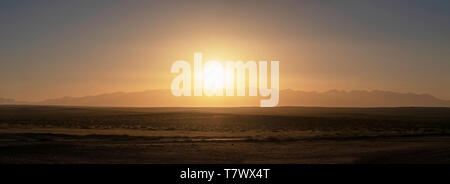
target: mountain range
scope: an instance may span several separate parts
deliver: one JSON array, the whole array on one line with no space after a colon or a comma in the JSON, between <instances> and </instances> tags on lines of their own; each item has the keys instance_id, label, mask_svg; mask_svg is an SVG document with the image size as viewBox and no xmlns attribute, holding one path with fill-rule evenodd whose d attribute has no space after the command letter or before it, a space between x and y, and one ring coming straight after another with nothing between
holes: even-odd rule
<instances>
[{"instance_id":1,"label":"mountain range","mask_svg":"<svg viewBox=\"0 0 450 184\"><path fill-rule=\"evenodd\" d=\"M0 104L18 104L41 105L55 105L78 106L123 106L128 107L182 107L211 106L259 106L259 100L266 98L261 96L251 97L247 96L241 97L183 97L176 97L171 94L170 90L148 90L137 92L120 92L78 97L66 97L50 99L37 102L26 102L8 98L0 98ZM375 91L356 90L350 91L336 90L332 90L324 92L310 92L287 89L280 91L279 106L316 106L339 107L401 107L410 106L425 107L450 107L450 100L443 100L428 94L400 93L387 91L373 90Z\"/></svg>"}]
</instances>

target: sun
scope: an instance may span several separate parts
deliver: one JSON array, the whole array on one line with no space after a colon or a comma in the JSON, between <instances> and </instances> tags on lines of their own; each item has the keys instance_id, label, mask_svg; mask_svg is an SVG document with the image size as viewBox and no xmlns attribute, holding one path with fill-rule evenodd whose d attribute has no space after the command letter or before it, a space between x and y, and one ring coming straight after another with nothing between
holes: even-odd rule
<instances>
[{"instance_id":1,"label":"sun","mask_svg":"<svg viewBox=\"0 0 450 184\"><path fill-rule=\"evenodd\" d=\"M224 87L224 82L225 74L223 66L220 62L214 61L210 61L206 63L205 63L204 67L203 76L203 87L206 93L207 92L214 92L218 90L222 90Z\"/></svg>"}]
</instances>

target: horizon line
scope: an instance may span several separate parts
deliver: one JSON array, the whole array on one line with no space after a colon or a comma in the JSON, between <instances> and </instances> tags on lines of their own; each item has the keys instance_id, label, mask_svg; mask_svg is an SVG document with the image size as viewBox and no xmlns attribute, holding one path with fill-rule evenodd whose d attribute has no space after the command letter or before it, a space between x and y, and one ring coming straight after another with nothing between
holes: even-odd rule
<instances>
[{"instance_id":1,"label":"horizon line","mask_svg":"<svg viewBox=\"0 0 450 184\"><path fill-rule=\"evenodd\" d=\"M284 89L280 89L280 92L289 90L298 92L319 93L323 93L335 91L340 92L384 92L402 94L423 95L427 95L435 98L439 100L448 101L450 101L450 99L442 98L441 98L429 93L407 92L403 92L387 90L375 89L370 90L366 89L352 89L348 90L340 89L318 90L304 90L298 89L286 88ZM93 97L97 96L113 94L120 93L135 93L153 91L159 91L166 90L170 91L170 89L144 89L146 90L130 91L121 91L107 92L77 96L67 96L51 97L45 98L38 100L23 100L19 99L0 96L0 100L1 99L13 100L14 102L29 103L37 103L42 102L48 100L58 99L65 98L74 98ZM247 88L246 91L248 90Z\"/></svg>"}]
</instances>

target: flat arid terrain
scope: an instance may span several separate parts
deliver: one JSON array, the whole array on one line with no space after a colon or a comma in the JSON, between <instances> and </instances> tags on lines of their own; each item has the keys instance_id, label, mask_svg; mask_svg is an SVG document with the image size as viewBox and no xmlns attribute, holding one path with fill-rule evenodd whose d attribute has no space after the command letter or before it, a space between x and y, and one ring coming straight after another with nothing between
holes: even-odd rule
<instances>
[{"instance_id":1,"label":"flat arid terrain","mask_svg":"<svg viewBox=\"0 0 450 184\"><path fill-rule=\"evenodd\" d=\"M0 163L450 163L450 108L426 108L412 107L390 108L328 108L324 107L230 108L151 108L83 107L2 105L0 109Z\"/></svg>"}]
</instances>

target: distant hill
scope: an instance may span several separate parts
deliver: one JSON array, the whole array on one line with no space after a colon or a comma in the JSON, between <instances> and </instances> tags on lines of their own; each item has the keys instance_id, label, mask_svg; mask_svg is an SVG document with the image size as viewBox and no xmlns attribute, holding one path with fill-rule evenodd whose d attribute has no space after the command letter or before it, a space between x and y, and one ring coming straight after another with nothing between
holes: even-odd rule
<instances>
[{"instance_id":1,"label":"distant hill","mask_svg":"<svg viewBox=\"0 0 450 184\"><path fill-rule=\"evenodd\" d=\"M13 99L7 98L0 98L0 104L14 104L17 102Z\"/></svg>"},{"instance_id":2,"label":"distant hill","mask_svg":"<svg viewBox=\"0 0 450 184\"><path fill-rule=\"evenodd\" d=\"M16 100L12 98L1 98L0 96L0 105L21 105L32 104L31 102L21 101Z\"/></svg>"},{"instance_id":3,"label":"distant hill","mask_svg":"<svg viewBox=\"0 0 450 184\"><path fill-rule=\"evenodd\" d=\"M332 90L324 92L310 92L291 90L280 90L280 99L279 106L317 106L340 107L392 107L407 106L430 107L450 107L450 101L439 99L433 96L426 94L402 93L374 90L376 91L346 91ZM149 90L140 92L121 92L81 97L67 97L51 99L39 102L33 104L48 105L65 105L88 106L138 106L159 107L164 106L168 107L177 106L259 106L259 102L263 97L205 97L174 97L169 90Z\"/></svg>"},{"instance_id":4,"label":"distant hill","mask_svg":"<svg viewBox=\"0 0 450 184\"><path fill-rule=\"evenodd\" d=\"M391 107L408 106L431 107L450 107L450 100L442 100L428 94L400 93L376 90L372 91L364 91L360 90L348 91L331 90L326 92L309 92L289 90L282 90L282 99L280 99L281 105L286 106L296 106L300 105L305 106L318 106L341 107Z\"/></svg>"}]
</instances>

